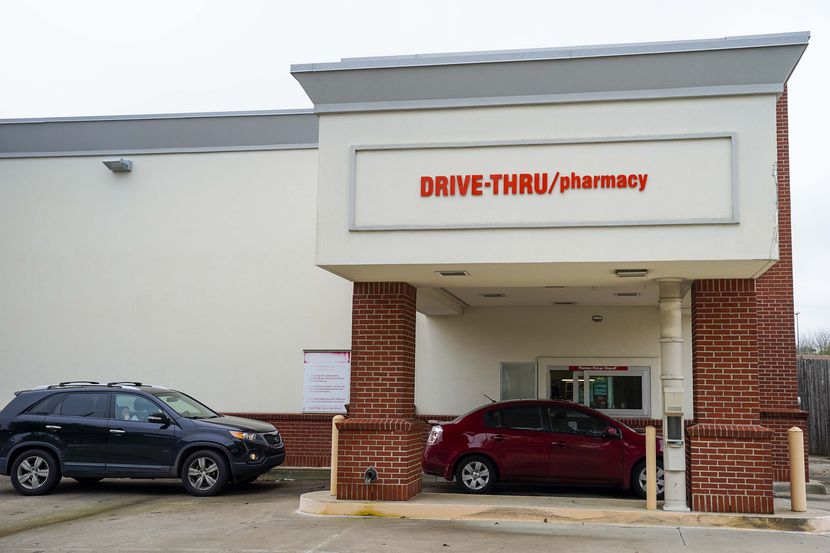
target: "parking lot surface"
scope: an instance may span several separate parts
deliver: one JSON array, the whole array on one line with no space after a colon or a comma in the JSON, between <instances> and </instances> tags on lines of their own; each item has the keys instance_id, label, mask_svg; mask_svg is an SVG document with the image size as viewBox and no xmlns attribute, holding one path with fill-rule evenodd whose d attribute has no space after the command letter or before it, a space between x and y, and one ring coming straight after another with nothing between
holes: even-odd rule
<instances>
[{"instance_id":1,"label":"parking lot surface","mask_svg":"<svg viewBox=\"0 0 830 553\"><path fill-rule=\"evenodd\" d=\"M93 487L83 487L66 478L52 495L25 498L15 493L6 477L0 477L0 551L17 552L242 552L246 553L423 552L575 551L586 552L664 552L670 548L679 552L729 551L776 552L830 552L830 536L779 532L554 524L435 521L366 518L316 517L297 513L299 494L326 488L326 481L265 481L229 490L216 498L191 498L176 481L105 481Z\"/></svg>"}]
</instances>

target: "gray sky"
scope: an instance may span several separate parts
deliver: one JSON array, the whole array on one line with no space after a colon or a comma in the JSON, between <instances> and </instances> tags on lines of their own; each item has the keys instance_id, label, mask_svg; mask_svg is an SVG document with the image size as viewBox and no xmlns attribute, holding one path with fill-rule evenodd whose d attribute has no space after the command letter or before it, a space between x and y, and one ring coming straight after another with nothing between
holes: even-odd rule
<instances>
[{"instance_id":1,"label":"gray sky","mask_svg":"<svg viewBox=\"0 0 830 553\"><path fill-rule=\"evenodd\" d=\"M408 2L236 1L143 0L139 1L0 1L0 118L269 109L310 107L309 101L288 71L291 63L335 61L342 57L542 47L701 38L811 30L811 43L790 82L790 135L796 302L802 332L830 327L830 175L825 128L830 124L828 89L830 54L830 2L734 1L617 1L565 2L412 0Z\"/></svg>"}]
</instances>

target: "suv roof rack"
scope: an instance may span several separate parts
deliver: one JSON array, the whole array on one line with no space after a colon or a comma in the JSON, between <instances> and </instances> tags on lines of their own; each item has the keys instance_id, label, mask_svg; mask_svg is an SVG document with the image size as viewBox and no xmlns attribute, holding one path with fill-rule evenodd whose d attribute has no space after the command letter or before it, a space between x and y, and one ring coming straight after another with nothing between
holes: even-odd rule
<instances>
[{"instance_id":1,"label":"suv roof rack","mask_svg":"<svg viewBox=\"0 0 830 553\"><path fill-rule=\"evenodd\" d=\"M60 383L56 385L51 385L46 387L47 389L67 387L77 386L92 385L99 385L100 383L96 381L65 381Z\"/></svg>"},{"instance_id":2,"label":"suv roof rack","mask_svg":"<svg viewBox=\"0 0 830 553\"><path fill-rule=\"evenodd\" d=\"M144 385L140 382L134 381L114 381L116 382L111 382L107 383L107 387L112 387L124 385L133 386L142 386Z\"/></svg>"}]
</instances>

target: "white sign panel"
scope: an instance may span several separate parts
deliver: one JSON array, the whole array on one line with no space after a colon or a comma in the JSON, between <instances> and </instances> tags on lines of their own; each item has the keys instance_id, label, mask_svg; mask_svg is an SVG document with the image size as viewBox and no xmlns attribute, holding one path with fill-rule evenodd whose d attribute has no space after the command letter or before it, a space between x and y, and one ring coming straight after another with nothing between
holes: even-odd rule
<instances>
[{"instance_id":1,"label":"white sign panel","mask_svg":"<svg viewBox=\"0 0 830 553\"><path fill-rule=\"evenodd\" d=\"M350 352L344 351L334 351L330 352L304 352L303 413L345 413L345 405L349 403L350 391Z\"/></svg>"},{"instance_id":2,"label":"white sign panel","mask_svg":"<svg viewBox=\"0 0 830 553\"><path fill-rule=\"evenodd\" d=\"M733 137L729 134L686 137L660 137L557 142L380 146L354 147L351 190L351 230L551 227L737 223L734 192Z\"/></svg>"}]
</instances>

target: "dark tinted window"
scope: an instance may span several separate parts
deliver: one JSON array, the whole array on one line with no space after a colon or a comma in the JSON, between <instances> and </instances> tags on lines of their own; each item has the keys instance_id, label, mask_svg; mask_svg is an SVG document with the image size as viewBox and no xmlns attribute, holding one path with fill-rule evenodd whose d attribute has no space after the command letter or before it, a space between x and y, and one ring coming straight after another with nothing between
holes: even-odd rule
<instances>
[{"instance_id":1,"label":"dark tinted window","mask_svg":"<svg viewBox=\"0 0 830 553\"><path fill-rule=\"evenodd\" d=\"M59 404L66 394L62 393L55 393L57 394L52 394L42 399L28 410L28 414L39 415L47 415L55 413Z\"/></svg>"},{"instance_id":2,"label":"dark tinted window","mask_svg":"<svg viewBox=\"0 0 830 553\"><path fill-rule=\"evenodd\" d=\"M602 435L609 426L606 422L592 416L579 410L563 408L550 408L550 427L553 432L585 435L598 437Z\"/></svg>"},{"instance_id":3,"label":"dark tinted window","mask_svg":"<svg viewBox=\"0 0 830 553\"><path fill-rule=\"evenodd\" d=\"M505 428L521 429L542 430L542 422L539 408L534 406L530 407L518 407L503 409L497 412L497 422L494 426Z\"/></svg>"},{"instance_id":4,"label":"dark tinted window","mask_svg":"<svg viewBox=\"0 0 830 553\"><path fill-rule=\"evenodd\" d=\"M105 393L69 393L63 401L60 414L63 416L71 416L97 418L106 418L108 414L108 404L109 394Z\"/></svg>"}]
</instances>

